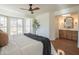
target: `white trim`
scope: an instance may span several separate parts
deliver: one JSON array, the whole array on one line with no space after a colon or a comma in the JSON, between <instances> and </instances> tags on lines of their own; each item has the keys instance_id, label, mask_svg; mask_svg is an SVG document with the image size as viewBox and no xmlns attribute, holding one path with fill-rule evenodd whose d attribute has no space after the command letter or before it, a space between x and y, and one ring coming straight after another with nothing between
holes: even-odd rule
<instances>
[{"instance_id":1,"label":"white trim","mask_svg":"<svg viewBox=\"0 0 79 59\"><path fill-rule=\"evenodd\" d=\"M9 9L4 6L0 5L0 14L7 16L16 17L20 17L24 18L25 16L25 14L21 12L15 10Z\"/></svg>"},{"instance_id":2,"label":"white trim","mask_svg":"<svg viewBox=\"0 0 79 59\"><path fill-rule=\"evenodd\" d=\"M79 6L75 6L77 7L68 8L57 11L53 14L57 15L61 15L71 13L79 13Z\"/></svg>"}]
</instances>

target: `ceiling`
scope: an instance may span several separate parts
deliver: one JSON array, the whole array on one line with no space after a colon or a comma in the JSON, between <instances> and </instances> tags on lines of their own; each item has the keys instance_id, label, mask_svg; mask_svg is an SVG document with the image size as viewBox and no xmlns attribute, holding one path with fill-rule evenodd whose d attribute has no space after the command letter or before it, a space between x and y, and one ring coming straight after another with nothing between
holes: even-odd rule
<instances>
[{"instance_id":1,"label":"ceiling","mask_svg":"<svg viewBox=\"0 0 79 59\"><path fill-rule=\"evenodd\" d=\"M33 11L37 14L42 13L50 11L54 12L60 10L73 7L78 6L79 6L79 4L34 4L33 7L34 7L38 6L40 9L41 10ZM23 10L19 9L21 8L25 8L28 9L29 8L28 4L0 4L0 7L12 10L20 12L25 14L28 13L26 14L30 13L26 10L27 11Z\"/></svg>"}]
</instances>

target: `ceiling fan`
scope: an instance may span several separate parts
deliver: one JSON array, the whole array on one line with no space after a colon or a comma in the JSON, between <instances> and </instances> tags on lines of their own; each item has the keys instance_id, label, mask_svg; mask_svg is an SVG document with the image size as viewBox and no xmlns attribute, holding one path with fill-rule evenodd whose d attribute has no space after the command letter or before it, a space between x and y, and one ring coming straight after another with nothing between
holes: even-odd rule
<instances>
[{"instance_id":1,"label":"ceiling fan","mask_svg":"<svg viewBox=\"0 0 79 59\"><path fill-rule=\"evenodd\" d=\"M31 14L35 13L33 11L41 9L38 7L34 7L36 8L31 7L33 6L33 4L29 4L29 9L21 8L19 9L24 10L32 11L31 12Z\"/></svg>"}]
</instances>

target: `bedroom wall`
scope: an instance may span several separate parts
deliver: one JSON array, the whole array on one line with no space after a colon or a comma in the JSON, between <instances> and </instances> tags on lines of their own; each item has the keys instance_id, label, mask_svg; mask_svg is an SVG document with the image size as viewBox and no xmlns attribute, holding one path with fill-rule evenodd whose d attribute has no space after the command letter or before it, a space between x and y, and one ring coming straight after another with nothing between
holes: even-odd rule
<instances>
[{"instance_id":1,"label":"bedroom wall","mask_svg":"<svg viewBox=\"0 0 79 59\"><path fill-rule=\"evenodd\" d=\"M40 27L37 31L37 35L39 35L47 37L51 40L55 40L58 36L57 33L58 35L58 22L56 17L54 13L50 12L42 14L41 14L37 16L36 17L39 23L40 23Z\"/></svg>"},{"instance_id":2,"label":"bedroom wall","mask_svg":"<svg viewBox=\"0 0 79 59\"><path fill-rule=\"evenodd\" d=\"M47 37L51 40L55 40L58 36L57 35L57 31L58 27L56 18L54 14L55 13L49 12L47 13L41 14L37 16L36 17L39 23L40 23L40 27L37 31L37 35L39 35Z\"/></svg>"},{"instance_id":3,"label":"bedroom wall","mask_svg":"<svg viewBox=\"0 0 79 59\"><path fill-rule=\"evenodd\" d=\"M78 14L71 14L71 16L73 19L73 27L75 27L70 29L64 28L64 19L68 16L59 16L58 21L59 21L58 26L59 24L59 29L66 30L71 30L78 31Z\"/></svg>"},{"instance_id":4,"label":"bedroom wall","mask_svg":"<svg viewBox=\"0 0 79 59\"><path fill-rule=\"evenodd\" d=\"M79 49L79 13L78 15L78 45L77 45Z\"/></svg>"},{"instance_id":5,"label":"bedroom wall","mask_svg":"<svg viewBox=\"0 0 79 59\"><path fill-rule=\"evenodd\" d=\"M78 17L79 18L78 14L79 10L78 6L76 7L74 7L61 10L57 11L53 13L51 10L50 15L50 24L49 22L50 26L50 31L49 32L51 41L52 40L54 40L59 37L58 33L59 35L58 30L59 30L59 26L58 22L59 24L58 17L60 15L71 13L78 13L71 16L74 18L75 18L74 25L74 29L70 29L72 30L76 30L79 31L79 25L78 27L79 22L78 19L79 21ZM61 25L60 28L61 29L67 30L64 28L63 29ZM75 22L78 22L76 25ZM79 34L78 35L79 37ZM79 38L78 39L79 41ZM79 44L78 43L78 45L79 45Z\"/></svg>"},{"instance_id":6,"label":"bedroom wall","mask_svg":"<svg viewBox=\"0 0 79 59\"><path fill-rule=\"evenodd\" d=\"M70 29L64 28L64 18L67 16L63 16L59 17L58 22L59 20L59 25L58 23L59 27L59 29L65 30L69 30L78 31L78 35L77 46L79 49L79 14L78 13L76 14L72 14L71 17L73 17L74 21L74 28Z\"/></svg>"},{"instance_id":7,"label":"bedroom wall","mask_svg":"<svg viewBox=\"0 0 79 59\"><path fill-rule=\"evenodd\" d=\"M77 45L79 49L79 6L75 7L65 9L55 12L55 15L60 15L72 13L77 13L78 15L77 14L78 18L77 16L78 20L77 23L78 21L78 26L74 26L76 27L72 30L77 30L78 32L78 39L77 43L78 41Z\"/></svg>"},{"instance_id":8,"label":"bedroom wall","mask_svg":"<svg viewBox=\"0 0 79 59\"><path fill-rule=\"evenodd\" d=\"M54 40L58 37L57 34L58 24L57 26L57 21L56 17L54 13L50 12L50 24L49 22L50 28L50 32L49 30L50 36L50 40Z\"/></svg>"},{"instance_id":9,"label":"bedroom wall","mask_svg":"<svg viewBox=\"0 0 79 59\"><path fill-rule=\"evenodd\" d=\"M49 38L50 38L49 35L49 13L42 13L44 14L40 14L36 16L37 19L40 25L39 29L37 30L36 34L39 35Z\"/></svg>"}]
</instances>

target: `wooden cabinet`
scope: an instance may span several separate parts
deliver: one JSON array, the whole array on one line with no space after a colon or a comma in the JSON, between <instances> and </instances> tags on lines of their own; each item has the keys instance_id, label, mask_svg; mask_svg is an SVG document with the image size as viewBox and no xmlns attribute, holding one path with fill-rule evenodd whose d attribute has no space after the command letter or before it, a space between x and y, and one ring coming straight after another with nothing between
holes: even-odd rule
<instances>
[{"instance_id":1,"label":"wooden cabinet","mask_svg":"<svg viewBox=\"0 0 79 59\"><path fill-rule=\"evenodd\" d=\"M74 31L66 30L59 30L59 38L65 39L76 40L78 39L78 31Z\"/></svg>"},{"instance_id":2,"label":"wooden cabinet","mask_svg":"<svg viewBox=\"0 0 79 59\"><path fill-rule=\"evenodd\" d=\"M66 38L66 31L62 30L59 30L59 38Z\"/></svg>"},{"instance_id":3,"label":"wooden cabinet","mask_svg":"<svg viewBox=\"0 0 79 59\"><path fill-rule=\"evenodd\" d=\"M71 39L76 40L78 39L78 32L77 31L73 31L71 35L72 35Z\"/></svg>"},{"instance_id":4,"label":"wooden cabinet","mask_svg":"<svg viewBox=\"0 0 79 59\"><path fill-rule=\"evenodd\" d=\"M70 31L66 31L66 36L67 34L66 39L71 39L72 35L72 32Z\"/></svg>"}]
</instances>

